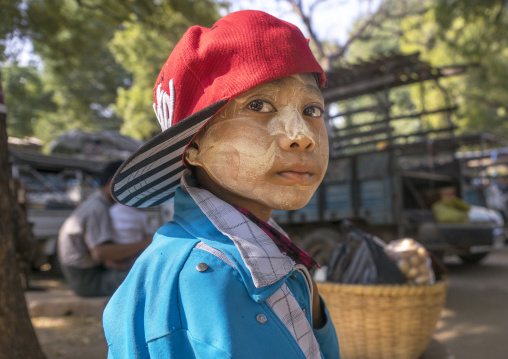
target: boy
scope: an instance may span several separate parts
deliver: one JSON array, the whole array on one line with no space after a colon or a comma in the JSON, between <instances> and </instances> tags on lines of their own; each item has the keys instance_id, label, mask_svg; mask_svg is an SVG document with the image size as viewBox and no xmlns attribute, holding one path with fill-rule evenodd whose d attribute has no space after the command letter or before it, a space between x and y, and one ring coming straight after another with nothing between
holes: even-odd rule
<instances>
[{"instance_id":1,"label":"boy","mask_svg":"<svg viewBox=\"0 0 508 359\"><path fill-rule=\"evenodd\" d=\"M326 82L323 71L313 56L306 40L295 26L258 11L240 11L226 16L209 29L196 26L190 28L176 46L160 73L154 89L155 111L163 132L147 143L120 168L112 185L112 191L119 202L136 207L146 207L166 203L174 196L175 206L174 220L158 230L151 245L139 258L125 281L109 302L104 314L104 325L111 358L340 358L335 329L308 271L316 262L291 242L270 216L273 209L297 210L306 204L323 178L328 162L328 141L323 119L323 99L319 90Z\"/></svg>"}]
</instances>

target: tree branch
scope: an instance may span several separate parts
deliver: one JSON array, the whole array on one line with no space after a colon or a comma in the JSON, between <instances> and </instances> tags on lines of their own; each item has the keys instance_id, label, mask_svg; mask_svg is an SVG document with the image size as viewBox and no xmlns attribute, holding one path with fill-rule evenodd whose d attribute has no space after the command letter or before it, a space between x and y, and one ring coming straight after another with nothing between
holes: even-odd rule
<instances>
[{"instance_id":1,"label":"tree branch","mask_svg":"<svg viewBox=\"0 0 508 359\"><path fill-rule=\"evenodd\" d=\"M505 103L492 100L479 95L470 94L470 95L465 96L468 98L472 100L477 102L482 103L491 107L498 108L503 108L508 111L508 105Z\"/></svg>"},{"instance_id":2,"label":"tree branch","mask_svg":"<svg viewBox=\"0 0 508 359\"><path fill-rule=\"evenodd\" d=\"M309 15L305 15L304 10L303 12L302 4L301 0L288 0L294 12L298 14L304 23L306 27L310 37L314 44L316 45L318 53L318 60L322 60L326 58L323 46L321 42L317 37L313 29L311 22L311 16L314 9L317 4L327 0L317 0L310 8Z\"/></svg>"},{"instance_id":3,"label":"tree branch","mask_svg":"<svg viewBox=\"0 0 508 359\"><path fill-rule=\"evenodd\" d=\"M419 7L409 7L404 4L400 6L394 6L393 2L389 0L383 0L375 12L371 12L372 1L369 1L369 7L367 14L354 30L344 44L338 44L337 50L333 51L324 47L322 42L318 39L312 25L312 16L317 6L328 0L314 0L309 6L306 14L303 5L303 0L285 0L291 5L292 9L302 20L307 30L317 49L317 58L324 66L325 70L330 69L333 63L344 58L346 53L351 45L356 41L363 39L373 37L369 32L377 28L387 31L392 31L396 36L401 36L401 32L388 29L383 29L384 23L387 20L399 19L407 16L425 12L427 9L422 9ZM344 4L348 0L343 0Z\"/></svg>"},{"instance_id":4,"label":"tree branch","mask_svg":"<svg viewBox=\"0 0 508 359\"><path fill-rule=\"evenodd\" d=\"M373 14L368 15L358 29L354 31L345 43L341 46L339 50L336 54L332 55L333 59L343 58L346 52L353 42L363 35L363 34L369 27L380 26L383 20L387 18L389 13L389 7L385 1L379 7L377 12Z\"/></svg>"}]
</instances>

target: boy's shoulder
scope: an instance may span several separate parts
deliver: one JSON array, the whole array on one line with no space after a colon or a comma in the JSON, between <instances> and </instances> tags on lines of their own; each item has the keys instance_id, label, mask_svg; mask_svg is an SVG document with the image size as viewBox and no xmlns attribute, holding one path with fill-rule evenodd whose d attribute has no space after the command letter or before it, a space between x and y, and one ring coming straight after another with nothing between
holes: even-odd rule
<instances>
[{"instance_id":1,"label":"boy's shoulder","mask_svg":"<svg viewBox=\"0 0 508 359\"><path fill-rule=\"evenodd\" d=\"M232 271L236 272L236 266L222 252L211 246L204 244L202 239L189 233L176 222L168 222L157 231L152 242L137 259L128 276L110 301L110 308L116 305L124 306L126 298L130 298L135 302L149 302L148 308L152 308L152 304L161 300L160 296L166 297L162 300L170 300L173 295L178 292L179 279L183 274L188 279L200 273L199 263L220 263L221 268L230 268L225 272L219 270L221 276L229 275ZM162 292L159 288L165 288ZM193 286L190 282L186 284Z\"/></svg>"},{"instance_id":2,"label":"boy's shoulder","mask_svg":"<svg viewBox=\"0 0 508 359\"><path fill-rule=\"evenodd\" d=\"M213 265L216 271L215 275L226 276L231 274L238 275L238 261L232 257L230 248L224 254L224 247L214 238L205 238L194 235L188 232L176 222L168 222L157 231L151 244L141 255L137 260L123 286L130 286L134 288L145 285L149 282L156 287L160 285L167 285L167 280L171 281L183 275L188 279L198 276L203 265ZM231 241L230 246L234 246Z\"/></svg>"},{"instance_id":3,"label":"boy's shoulder","mask_svg":"<svg viewBox=\"0 0 508 359\"><path fill-rule=\"evenodd\" d=\"M205 253L219 258L230 266L235 267L228 258L218 249L214 245L216 238L202 238L197 235L189 233L186 229L176 222L168 222L158 229L153 238L152 244L146 248L136 262L136 264L133 268L134 271L153 271L156 267L159 272L163 272L174 269L181 270L190 257L203 255ZM208 244L202 242L205 240Z\"/></svg>"},{"instance_id":4,"label":"boy's shoulder","mask_svg":"<svg viewBox=\"0 0 508 359\"><path fill-rule=\"evenodd\" d=\"M138 260L147 262L144 264L156 263L159 256L164 263L165 258L171 257L173 261L179 258L184 258L194 247L199 241L196 237L184 230L181 226L174 222L166 222L154 235L151 245L146 248Z\"/></svg>"}]
</instances>

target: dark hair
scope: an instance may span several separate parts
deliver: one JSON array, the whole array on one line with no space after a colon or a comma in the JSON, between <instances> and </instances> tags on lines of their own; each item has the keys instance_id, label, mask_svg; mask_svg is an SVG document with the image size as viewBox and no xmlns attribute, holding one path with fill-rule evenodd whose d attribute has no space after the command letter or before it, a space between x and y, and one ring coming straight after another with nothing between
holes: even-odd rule
<instances>
[{"instance_id":1,"label":"dark hair","mask_svg":"<svg viewBox=\"0 0 508 359\"><path fill-rule=\"evenodd\" d=\"M106 164L99 175L99 186L103 186L107 185L108 181L112 178L123 162L122 160L116 160Z\"/></svg>"},{"instance_id":2,"label":"dark hair","mask_svg":"<svg viewBox=\"0 0 508 359\"><path fill-rule=\"evenodd\" d=\"M318 86L319 89L319 84L320 82L319 77L319 73L313 72L314 78L315 79Z\"/></svg>"}]
</instances>

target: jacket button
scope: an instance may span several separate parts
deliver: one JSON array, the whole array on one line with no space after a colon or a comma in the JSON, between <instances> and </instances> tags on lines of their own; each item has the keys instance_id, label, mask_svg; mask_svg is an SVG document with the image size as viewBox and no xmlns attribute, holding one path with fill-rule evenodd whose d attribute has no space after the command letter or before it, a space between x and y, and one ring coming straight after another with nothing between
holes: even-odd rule
<instances>
[{"instance_id":1,"label":"jacket button","mask_svg":"<svg viewBox=\"0 0 508 359\"><path fill-rule=\"evenodd\" d=\"M296 274L292 274L290 277L290 278L295 279L297 279L297 275Z\"/></svg>"},{"instance_id":2,"label":"jacket button","mask_svg":"<svg viewBox=\"0 0 508 359\"><path fill-rule=\"evenodd\" d=\"M306 309L304 307L303 312L305 316L306 314Z\"/></svg>"},{"instance_id":3,"label":"jacket button","mask_svg":"<svg viewBox=\"0 0 508 359\"><path fill-rule=\"evenodd\" d=\"M256 316L256 320L261 324L265 324L267 321L267 317L263 314L259 314Z\"/></svg>"},{"instance_id":4,"label":"jacket button","mask_svg":"<svg viewBox=\"0 0 508 359\"><path fill-rule=\"evenodd\" d=\"M203 272L207 270L208 269L208 265L205 263L200 263L198 264L197 264L196 268L199 272Z\"/></svg>"}]
</instances>

